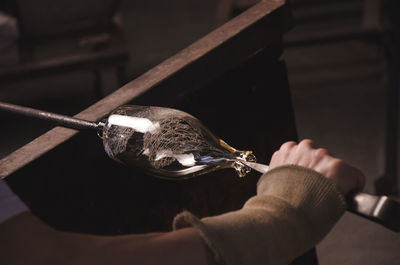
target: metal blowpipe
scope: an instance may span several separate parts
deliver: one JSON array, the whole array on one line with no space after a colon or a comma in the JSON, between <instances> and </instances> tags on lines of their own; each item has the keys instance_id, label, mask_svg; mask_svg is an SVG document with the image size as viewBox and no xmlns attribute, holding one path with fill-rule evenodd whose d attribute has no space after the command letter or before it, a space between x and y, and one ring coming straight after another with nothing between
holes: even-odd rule
<instances>
[{"instance_id":1,"label":"metal blowpipe","mask_svg":"<svg viewBox=\"0 0 400 265\"><path fill-rule=\"evenodd\" d=\"M194 117L184 112L167 108L143 106L122 106L112 112L104 122L93 122L31 108L0 102L0 109L6 111L53 122L61 126L80 130L85 129L97 130L102 136L104 148L109 157L123 164L137 166L144 168L151 174L163 178L177 180L193 177L223 168L234 168L240 177L245 176L251 168L261 173L267 173L269 166L254 162L255 158L251 151L243 151L237 150L215 136ZM378 196L365 193L357 193L347 197L348 209L349 211L380 224L396 232L400 231L400 204L387 196ZM129 138L140 139L141 146L128 144ZM132 157L133 152L129 148L140 150L138 157ZM168 142L168 149L164 146Z\"/></svg>"},{"instance_id":2,"label":"metal blowpipe","mask_svg":"<svg viewBox=\"0 0 400 265\"><path fill-rule=\"evenodd\" d=\"M22 106L1 102L0 103L0 109L13 113L20 114L25 116L32 117L44 120L50 121L64 127L81 130L84 129L88 129L101 130L101 124L64 115L49 112Z\"/></svg>"}]
</instances>

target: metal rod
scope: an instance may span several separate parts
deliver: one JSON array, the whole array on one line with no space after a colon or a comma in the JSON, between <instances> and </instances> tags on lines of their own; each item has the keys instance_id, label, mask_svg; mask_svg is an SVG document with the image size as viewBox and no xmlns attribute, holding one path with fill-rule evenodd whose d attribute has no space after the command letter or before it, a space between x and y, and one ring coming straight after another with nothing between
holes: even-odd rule
<instances>
[{"instance_id":1,"label":"metal rod","mask_svg":"<svg viewBox=\"0 0 400 265\"><path fill-rule=\"evenodd\" d=\"M396 232L400 232L400 203L386 196L378 196L359 192L361 193L351 194L347 199L348 207L348 211L356 214L368 219L372 221L380 224L391 230Z\"/></svg>"},{"instance_id":2,"label":"metal rod","mask_svg":"<svg viewBox=\"0 0 400 265\"><path fill-rule=\"evenodd\" d=\"M82 129L90 129L99 130L101 126L97 123L68 116L35 109L27 107L6 103L0 101L0 110L4 110L9 112L31 117L37 118L53 122L61 126L69 128L81 130Z\"/></svg>"}]
</instances>

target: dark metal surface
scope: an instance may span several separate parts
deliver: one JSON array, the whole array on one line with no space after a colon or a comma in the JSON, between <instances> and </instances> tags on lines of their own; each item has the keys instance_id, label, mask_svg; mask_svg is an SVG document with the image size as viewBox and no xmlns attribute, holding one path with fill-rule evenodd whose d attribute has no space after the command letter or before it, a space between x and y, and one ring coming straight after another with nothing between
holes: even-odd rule
<instances>
[{"instance_id":1,"label":"dark metal surface","mask_svg":"<svg viewBox=\"0 0 400 265\"><path fill-rule=\"evenodd\" d=\"M258 4L207 35L175 55L161 63L144 74L75 116L77 118L92 121L96 121L117 107L131 101L149 90L153 93L157 93L158 97L152 97L154 105L158 105L162 101L167 102L178 101L187 94L200 88L221 74L229 70L233 66L245 61L248 57L267 46L272 51L280 49L281 45L282 33L287 31L291 27L291 23L289 10L284 1L262 1ZM56 128L39 137L33 141L0 160L0 176L4 178L21 168L75 135L78 131L62 128ZM155 89L151 88L161 83L163 84Z\"/></svg>"},{"instance_id":2,"label":"dark metal surface","mask_svg":"<svg viewBox=\"0 0 400 265\"><path fill-rule=\"evenodd\" d=\"M98 130L99 128L98 123L88 121L68 116L35 109L27 107L1 102L0 103L0 110L8 111L9 112L40 119L50 121L59 125L69 128L81 130L82 129L91 129Z\"/></svg>"},{"instance_id":3,"label":"dark metal surface","mask_svg":"<svg viewBox=\"0 0 400 265\"><path fill-rule=\"evenodd\" d=\"M386 196L378 196L372 195L365 193L358 193L351 196L348 200L348 210L356 214L364 217L382 225L393 231L400 232L400 203Z\"/></svg>"}]
</instances>

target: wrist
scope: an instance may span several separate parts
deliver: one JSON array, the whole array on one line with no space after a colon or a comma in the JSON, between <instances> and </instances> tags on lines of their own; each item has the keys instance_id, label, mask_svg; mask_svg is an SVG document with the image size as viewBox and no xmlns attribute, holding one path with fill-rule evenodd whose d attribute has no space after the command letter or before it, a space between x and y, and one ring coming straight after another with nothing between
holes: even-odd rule
<instances>
[{"instance_id":1,"label":"wrist","mask_svg":"<svg viewBox=\"0 0 400 265\"><path fill-rule=\"evenodd\" d=\"M328 222L333 224L344 212L346 208L346 203L344 197L333 180L325 178L324 176L311 169L294 165L285 165L273 169L262 176L257 185L257 194L259 195L275 197L284 200L293 207L306 214L310 221L317 224L321 222Z\"/></svg>"}]
</instances>

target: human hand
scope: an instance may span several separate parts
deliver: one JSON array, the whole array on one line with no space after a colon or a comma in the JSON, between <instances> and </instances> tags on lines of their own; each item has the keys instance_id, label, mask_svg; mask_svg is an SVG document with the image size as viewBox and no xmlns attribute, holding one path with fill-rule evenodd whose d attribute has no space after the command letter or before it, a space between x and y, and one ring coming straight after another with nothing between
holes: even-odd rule
<instances>
[{"instance_id":1,"label":"human hand","mask_svg":"<svg viewBox=\"0 0 400 265\"><path fill-rule=\"evenodd\" d=\"M365 176L361 171L342 160L331 156L327 150L322 148L315 148L314 143L312 140L307 139L302 141L298 144L292 141L284 143L279 150L274 153L269 164L269 168L272 169L276 167L290 164L291 165L296 165L312 169L329 179L332 179L336 184L340 192L344 195L353 190L360 191L364 188L365 182Z\"/></svg>"}]
</instances>

